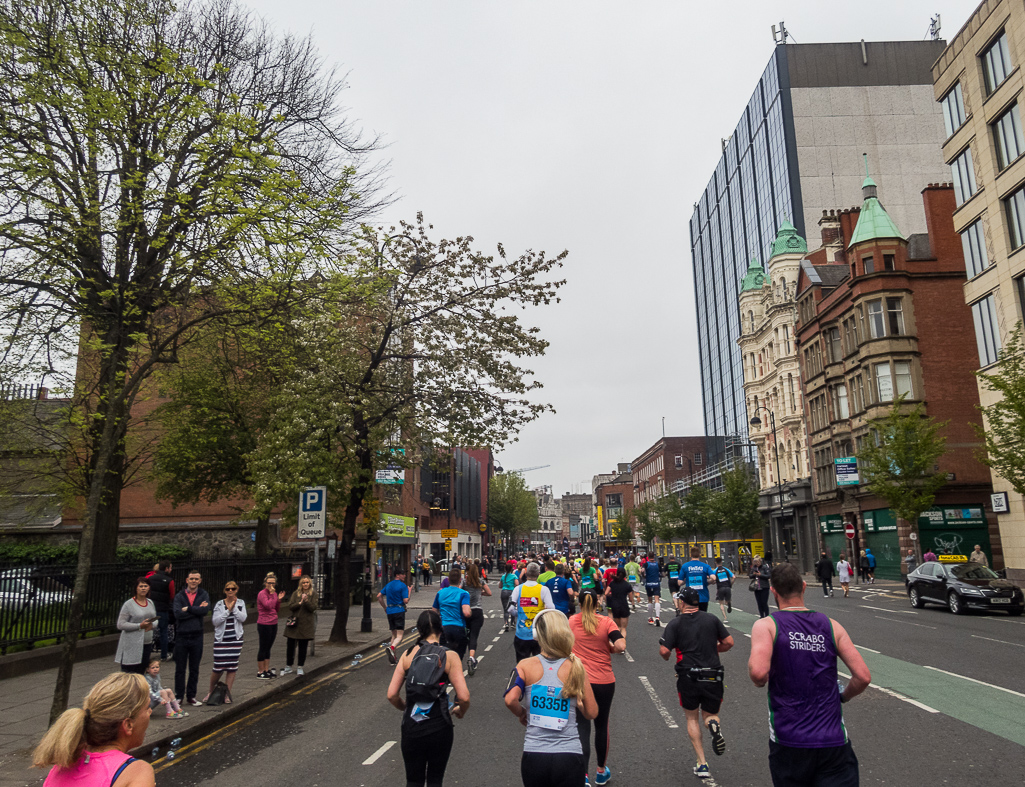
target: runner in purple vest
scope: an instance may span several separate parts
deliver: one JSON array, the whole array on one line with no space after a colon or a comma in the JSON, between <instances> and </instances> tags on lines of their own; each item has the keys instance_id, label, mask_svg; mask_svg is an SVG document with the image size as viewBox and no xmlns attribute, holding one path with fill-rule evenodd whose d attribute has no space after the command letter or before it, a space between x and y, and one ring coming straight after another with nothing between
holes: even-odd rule
<instances>
[{"instance_id":1,"label":"runner in purple vest","mask_svg":"<svg viewBox=\"0 0 1025 787\"><path fill-rule=\"evenodd\" d=\"M757 687L769 685L768 696L770 727L769 764L774 787L856 787L859 781L858 762L844 726L841 705L864 691L872 681L869 669L842 626L825 615L808 609L803 602L806 585L794 564L780 563L771 570L770 587L780 610L753 624L748 673ZM852 677L842 694L838 689L837 656L843 661Z\"/></svg>"}]
</instances>

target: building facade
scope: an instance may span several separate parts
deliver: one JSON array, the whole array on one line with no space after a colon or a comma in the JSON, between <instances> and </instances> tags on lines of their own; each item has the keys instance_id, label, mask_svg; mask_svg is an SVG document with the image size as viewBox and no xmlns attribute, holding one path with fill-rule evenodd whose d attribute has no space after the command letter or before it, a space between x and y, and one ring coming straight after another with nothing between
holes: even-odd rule
<instances>
[{"instance_id":1,"label":"building facade","mask_svg":"<svg viewBox=\"0 0 1025 787\"><path fill-rule=\"evenodd\" d=\"M921 192L927 231L905 238L879 200L873 179L864 179L862 208L833 213L828 242L802 262L797 288L797 334L821 545L833 557L851 547L843 533L847 522L855 524L854 550L870 548L877 558L877 576L900 579L902 554L914 546L908 522L898 521L888 504L857 483L838 486L836 460L854 460L865 440L872 440L872 420L884 418L902 395L908 408L922 402L928 416L944 423L947 450L935 468L948 474L948 483L937 493L935 505L917 522L923 552L966 554L976 542L982 545L996 567L1003 563L995 522L986 516L985 505L990 496L989 472L975 457L980 445L972 426L981 424L974 378L972 318L961 294L965 279L961 242L953 227L954 191L950 184L932 184Z\"/></svg>"},{"instance_id":2,"label":"building facade","mask_svg":"<svg viewBox=\"0 0 1025 787\"><path fill-rule=\"evenodd\" d=\"M594 489L597 522L599 527L596 547L601 553L607 548L619 548L623 549L634 546L634 539L632 531L630 538L618 538L617 533L617 526L621 524L625 512L631 511L634 507L634 489L630 463L619 463L616 473L595 477L608 479L597 484Z\"/></svg>"},{"instance_id":3,"label":"building facade","mask_svg":"<svg viewBox=\"0 0 1025 787\"><path fill-rule=\"evenodd\" d=\"M944 114L945 138L941 148L954 180L956 207L953 222L963 245L967 278L962 293L972 312L977 347L972 350L976 368L987 369L996 361L1009 336L1025 314L1025 168L1025 148L1020 107L1025 80L1020 67L1025 60L1025 11L1021 4L1004 0L982 1L933 66L935 97ZM1008 510L997 515L1008 578L1025 584L1025 501L1004 478L992 473L993 492L1007 494ZM993 404L998 396L981 385L978 394L984 407Z\"/></svg>"},{"instance_id":4,"label":"building facade","mask_svg":"<svg viewBox=\"0 0 1025 787\"><path fill-rule=\"evenodd\" d=\"M534 550L547 552L553 549L561 549L562 541L562 532L563 512L560 498L554 496L550 484L533 489L538 508L539 529L532 532L528 546Z\"/></svg>"},{"instance_id":5,"label":"building facade","mask_svg":"<svg viewBox=\"0 0 1025 787\"><path fill-rule=\"evenodd\" d=\"M636 506L669 493L672 485L680 479L689 478L702 471L707 466L708 448L705 436L691 436L687 437L663 437L647 449L630 464L633 483L633 499Z\"/></svg>"},{"instance_id":6,"label":"building facade","mask_svg":"<svg viewBox=\"0 0 1025 787\"><path fill-rule=\"evenodd\" d=\"M804 570L810 570L818 555L816 531L811 502L810 479L801 379L795 330L797 321L795 293L802 261L808 250L806 241L789 222L784 221L773 242L766 268L754 257L742 284L739 300L741 319L741 335L738 343L743 361L744 385L748 419L757 416L761 423L750 431L751 441L758 447L760 506L767 523L765 543L770 544L774 557L797 560Z\"/></svg>"},{"instance_id":7,"label":"building facade","mask_svg":"<svg viewBox=\"0 0 1025 787\"><path fill-rule=\"evenodd\" d=\"M722 156L690 219L691 252L694 275L705 428L706 435L744 438L748 433L742 356L737 343L742 331L737 296L750 259L767 260L778 228L787 219L813 247L818 245L816 220L823 207L858 204L862 153L877 163L878 179L889 190L891 212L901 226L912 232L924 232L917 194L928 183L947 179L947 170L938 149L944 137L940 109L933 100L931 67L945 45L939 41L777 45L734 131L724 143ZM713 454L712 465L723 458Z\"/></svg>"}]
</instances>

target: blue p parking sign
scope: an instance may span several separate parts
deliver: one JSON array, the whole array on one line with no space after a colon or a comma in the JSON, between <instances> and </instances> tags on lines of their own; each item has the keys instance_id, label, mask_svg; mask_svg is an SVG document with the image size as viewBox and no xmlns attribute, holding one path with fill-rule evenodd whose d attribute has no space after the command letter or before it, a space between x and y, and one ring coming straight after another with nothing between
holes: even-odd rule
<instances>
[{"instance_id":1,"label":"blue p parking sign","mask_svg":"<svg viewBox=\"0 0 1025 787\"><path fill-rule=\"evenodd\" d=\"M324 538L326 533L326 487L321 487L304 488L300 493L298 524L298 537L302 539L317 539Z\"/></svg>"}]
</instances>

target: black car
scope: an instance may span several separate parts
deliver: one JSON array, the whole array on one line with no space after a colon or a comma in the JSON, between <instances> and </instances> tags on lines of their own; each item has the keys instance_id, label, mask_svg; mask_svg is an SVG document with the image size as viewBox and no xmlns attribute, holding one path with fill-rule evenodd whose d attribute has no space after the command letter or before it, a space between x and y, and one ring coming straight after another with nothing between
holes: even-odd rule
<instances>
[{"instance_id":1,"label":"black car","mask_svg":"<svg viewBox=\"0 0 1025 787\"><path fill-rule=\"evenodd\" d=\"M1025 610L1025 595L1022 590L987 567L966 562L942 563L930 561L922 564L905 579L909 599L913 607L920 608L927 603L944 604L955 614L962 614L971 609L994 611L1004 611L1013 616L1020 616Z\"/></svg>"}]
</instances>

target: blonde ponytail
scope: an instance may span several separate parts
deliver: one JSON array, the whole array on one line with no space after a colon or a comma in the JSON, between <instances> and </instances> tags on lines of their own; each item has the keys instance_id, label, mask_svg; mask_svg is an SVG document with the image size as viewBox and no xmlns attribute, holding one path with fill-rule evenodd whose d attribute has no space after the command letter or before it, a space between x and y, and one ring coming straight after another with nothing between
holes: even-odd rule
<instances>
[{"instance_id":1,"label":"blonde ponytail","mask_svg":"<svg viewBox=\"0 0 1025 787\"><path fill-rule=\"evenodd\" d=\"M594 594L586 592L581 595L581 621L584 629L587 633L592 635L597 632L598 625L598 621L596 613L596 604Z\"/></svg>"},{"instance_id":2,"label":"blonde ponytail","mask_svg":"<svg viewBox=\"0 0 1025 787\"><path fill-rule=\"evenodd\" d=\"M33 755L33 767L47 768L56 765L62 768L70 768L79 760L85 747L86 712L80 708L71 708L63 712L56 722L51 726L35 749Z\"/></svg>"},{"instance_id":3,"label":"blonde ponytail","mask_svg":"<svg viewBox=\"0 0 1025 787\"><path fill-rule=\"evenodd\" d=\"M585 684L587 680L587 675L586 670L581 660L575 654L570 653L568 660L571 665L571 671L568 679L564 681L562 695L565 698L575 698L582 699L585 694Z\"/></svg>"}]
</instances>

